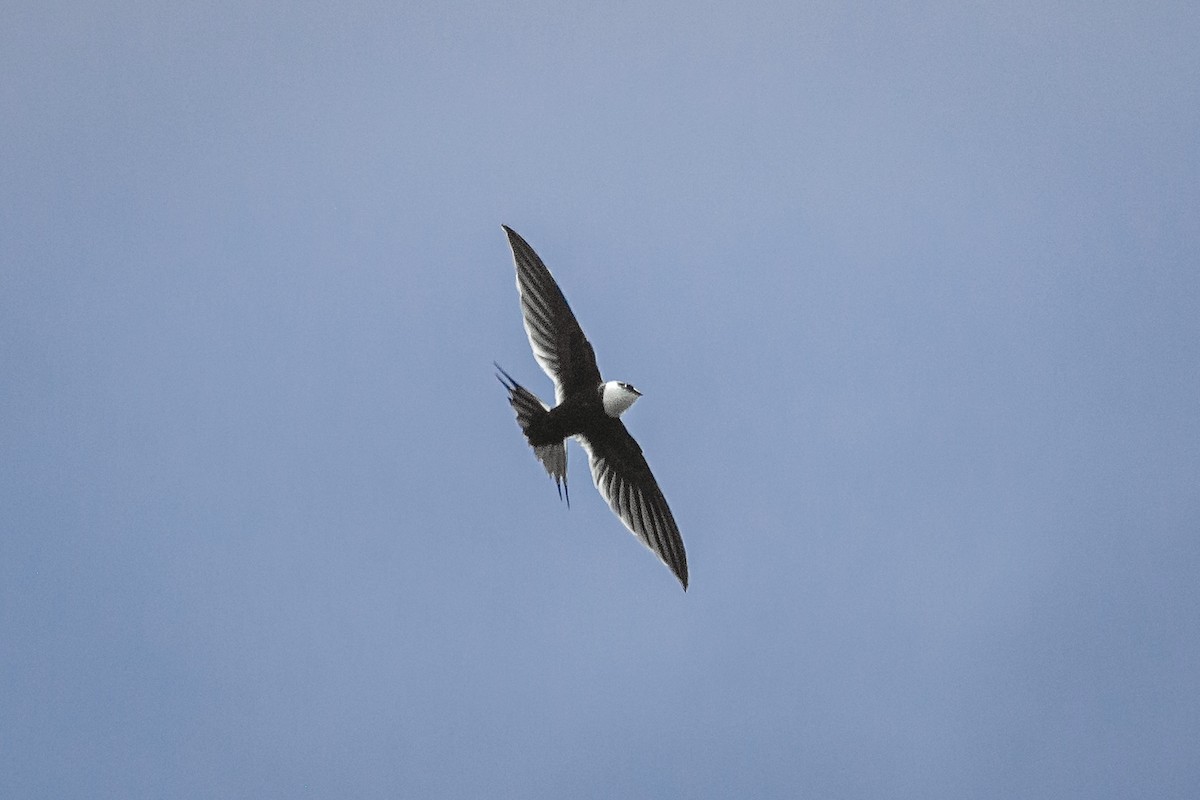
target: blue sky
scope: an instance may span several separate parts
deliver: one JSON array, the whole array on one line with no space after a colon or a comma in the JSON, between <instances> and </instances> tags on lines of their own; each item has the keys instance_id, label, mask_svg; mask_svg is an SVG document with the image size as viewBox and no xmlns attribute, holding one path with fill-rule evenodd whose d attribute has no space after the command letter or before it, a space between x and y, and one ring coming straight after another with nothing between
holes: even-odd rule
<instances>
[{"instance_id":1,"label":"blue sky","mask_svg":"<svg viewBox=\"0 0 1200 800\"><path fill-rule=\"evenodd\" d=\"M0 531L0 795L7 797L1194 797L1200 784L1200 635L1200 13L1194 3L622 4L16 4L0 32ZM646 395L626 416L669 498L689 549L689 592L624 530L591 487L583 451L571 445L569 511L522 441L490 363L550 397L523 333L503 222L525 235L554 271L610 377L634 382Z\"/></svg>"}]
</instances>

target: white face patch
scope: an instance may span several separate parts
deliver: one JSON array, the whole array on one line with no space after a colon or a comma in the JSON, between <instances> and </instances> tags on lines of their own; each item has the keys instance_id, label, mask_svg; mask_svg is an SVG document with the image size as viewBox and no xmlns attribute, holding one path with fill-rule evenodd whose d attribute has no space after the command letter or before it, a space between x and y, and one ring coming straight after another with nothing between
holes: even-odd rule
<instances>
[{"instance_id":1,"label":"white face patch","mask_svg":"<svg viewBox=\"0 0 1200 800\"><path fill-rule=\"evenodd\" d=\"M616 418L634 404L640 395L632 386L616 381L608 381L603 384L602 393L602 403L606 414L611 417Z\"/></svg>"}]
</instances>

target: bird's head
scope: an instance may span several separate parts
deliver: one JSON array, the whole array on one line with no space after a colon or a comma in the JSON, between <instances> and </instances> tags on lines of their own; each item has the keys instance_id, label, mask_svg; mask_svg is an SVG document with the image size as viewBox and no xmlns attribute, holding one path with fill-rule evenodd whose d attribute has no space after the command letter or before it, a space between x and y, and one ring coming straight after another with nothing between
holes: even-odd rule
<instances>
[{"instance_id":1,"label":"bird's head","mask_svg":"<svg viewBox=\"0 0 1200 800\"><path fill-rule=\"evenodd\" d=\"M606 381L602 387L602 401L605 413L610 417L617 418L632 405L641 396L641 392L628 383L617 381Z\"/></svg>"}]
</instances>

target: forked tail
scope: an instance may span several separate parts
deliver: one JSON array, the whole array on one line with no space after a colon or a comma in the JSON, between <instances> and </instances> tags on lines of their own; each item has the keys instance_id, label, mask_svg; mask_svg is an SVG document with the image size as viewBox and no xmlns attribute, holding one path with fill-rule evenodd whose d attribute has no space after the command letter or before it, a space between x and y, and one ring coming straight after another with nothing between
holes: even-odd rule
<instances>
[{"instance_id":1,"label":"forked tail","mask_svg":"<svg viewBox=\"0 0 1200 800\"><path fill-rule=\"evenodd\" d=\"M497 371L497 377L509 393L509 401L515 411L518 423L534 451L536 457L542 464L550 476L554 478L560 499L564 499L569 507L569 492L567 486L567 467L565 441L547 444L534 444L529 435L530 427L538 420L549 414L549 408L532 393L519 384L494 361Z\"/></svg>"}]
</instances>

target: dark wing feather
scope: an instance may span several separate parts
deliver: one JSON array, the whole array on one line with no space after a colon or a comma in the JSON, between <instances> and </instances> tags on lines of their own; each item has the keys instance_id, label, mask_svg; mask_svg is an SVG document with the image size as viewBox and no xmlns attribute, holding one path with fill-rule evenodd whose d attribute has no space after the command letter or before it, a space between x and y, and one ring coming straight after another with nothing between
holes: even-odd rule
<instances>
[{"instance_id":1,"label":"dark wing feather","mask_svg":"<svg viewBox=\"0 0 1200 800\"><path fill-rule=\"evenodd\" d=\"M535 357L556 386L556 402L579 391L592 390L602 382L593 350L553 277L540 258L522 237L504 225L513 254L524 325Z\"/></svg>"},{"instance_id":2,"label":"dark wing feather","mask_svg":"<svg viewBox=\"0 0 1200 800\"><path fill-rule=\"evenodd\" d=\"M687 561L683 541L668 505L637 443L619 419L608 419L602 429L580 435L580 439L589 456L592 475L597 488L623 523L671 569L686 589L688 581Z\"/></svg>"}]
</instances>

